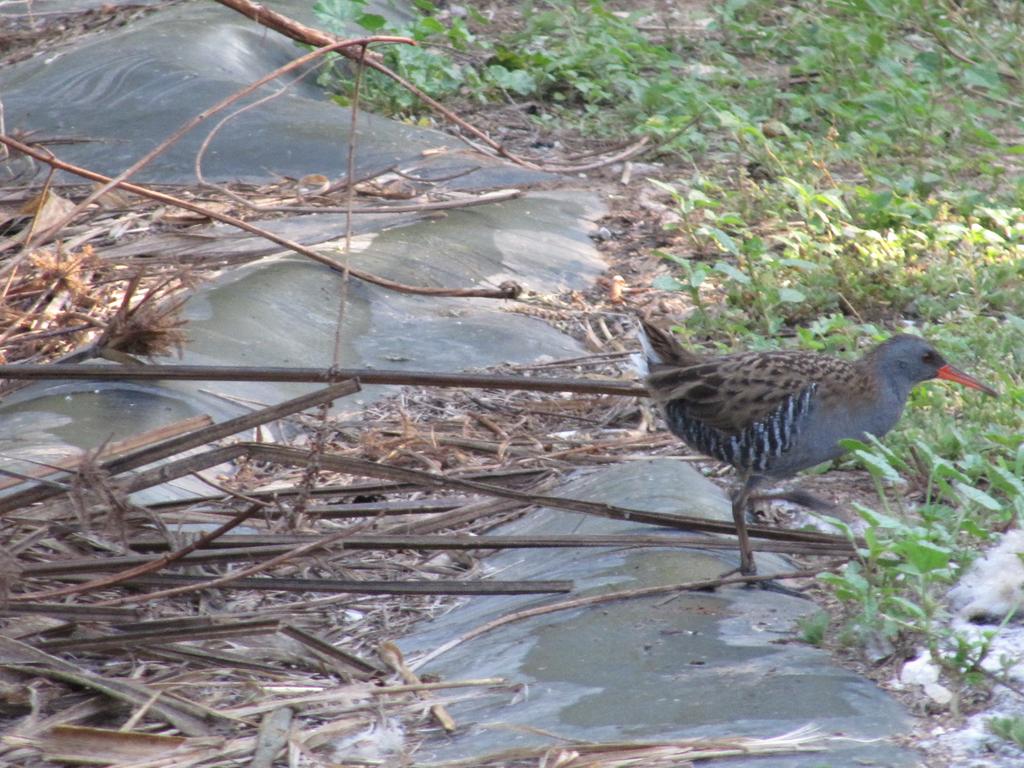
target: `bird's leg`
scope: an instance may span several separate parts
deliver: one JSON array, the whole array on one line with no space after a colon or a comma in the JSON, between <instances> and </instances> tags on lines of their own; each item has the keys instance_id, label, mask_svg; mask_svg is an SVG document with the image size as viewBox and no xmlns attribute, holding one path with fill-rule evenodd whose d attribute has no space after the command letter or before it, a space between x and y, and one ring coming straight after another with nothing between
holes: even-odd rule
<instances>
[{"instance_id":1,"label":"bird's leg","mask_svg":"<svg viewBox=\"0 0 1024 768\"><path fill-rule=\"evenodd\" d=\"M740 574L745 575L756 575L756 568L747 528L746 515L748 502L754 482L753 478L748 477L743 479L742 485L732 494L732 512L737 535L740 554Z\"/></svg>"}]
</instances>

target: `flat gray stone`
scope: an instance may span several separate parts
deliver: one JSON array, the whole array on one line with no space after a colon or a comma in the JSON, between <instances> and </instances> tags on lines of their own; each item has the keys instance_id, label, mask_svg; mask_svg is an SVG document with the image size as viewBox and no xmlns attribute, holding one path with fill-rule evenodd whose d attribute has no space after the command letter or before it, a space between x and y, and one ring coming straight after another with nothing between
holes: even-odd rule
<instances>
[{"instance_id":1,"label":"flat gray stone","mask_svg":"<svg viewBox=\"0 0 1024 768\"><path fill-rule=\"evenodd\" d=\"M73 140L53 147L59 158L111 176L121 172L192 118L267 73L307 52L293 41L217 3L185 3L158 10L117 29L86 36L65 47L20 62L0 72L0 92L4 99L6 129L11 133L29 132L36 141L51 137ZM334 104L310 76L289 86L281 95L226 122L211 143L202 163L208 181L261 183L319 173L334 179L345 176L351 119L349 110ZM382 118L364 111L358 116L356 178L366 178L396 166L429 178L446 178L468 170L445 185L457 190L516 186L549 178L543 174L479 155L448 134ZM203 141L225 116L271 93L295 77L273 82L197 126L132 179L142 182L195 183L194 161ZM302 17L309 13L311 2L268 2L270 8ZM29 167L16 158L0 167L0 183ZM81 179L60 172L57 181L82 183ZM47 169L39 166L35 175L42 181Z\"/></svg>"},{"instance_id":2,"label":"flat gray stone","mask_svg":"<svg viewBox=\"0 0 1024 768\"><path fill-rule=\"evenodd\" d=\"M303 53L298 45L215 3L187 3L161 9L116 30L104 30L0 71L7 130L82 139L54 149L62 158L108 174L118 173L193 116L268 71ZM604 267L588 236L603 209L594 194L554 191L490 206L423 215L357 216L352 266L407 284L440 287L493 287L510 278L543 294L586 287ZM265 259L231 270L201 288L185 306L189 339L182 362L196 364L330 367L343 285L339 274L301 257L279 255L281 249L223 225L127 243L103 253L111 259L154 253L189 258L268 254ZM349 285L340 345L342 366L453 371L582 354L582 346L538 319L508 311L505 302L402 295L354 280ZM0 436L22 414L53 425L56 417L74 416L44 436L51 444L89 447L203 412L219 420L311 390L312 386L191 382L155 384L53 382L26 387L0 406ZM264 182L311 173L344 176L350 113L332 103L313 82L305 79L282 96L233 119L213 143L204 168L209 180ZM551 177L475 154L444 133L362 113L356 171L359 177L396 165L433 177L470 169L445 185L454 189L507 186ZM312 214L268 222L268 228L305 243L320 243L322 252L341 263L342 214ZM148 167L138 180L172 183L193 182L193 157L215 121L208 121ZM308 22L310 3L291 0L269 5ZM382 391L372 387L344 405L357 406ZM17 175L17 167L0 164L0 179ZM0 451L13 447L0 438Z\"/></svg>"},{"instance_id":3,"label":"flat gray stone","mask_svg":"<svg viewBox=\"0 0 1024 768\"><path fill-rule=\"evenodd\" d=\"M772 737L812 724L829 737L826 752L728 760L724 764L777 767L916 765L916 756L891 741L908 728L909 717L898 704L870 682L834 664L826 652L795 641L797 619L817 609L812 602L759 589L731 588L711 593L691 593L614 602L518 621L458 646L421 668L449 680L499 676L526 685L524 695L511 701L508 691L474 694L448 707L460 727L454 736L429 740L416 754L423 762L481 755L515 747L553 744L533 728L573 739L605 741L737 736ZM502 552L486 562L505 579L574 579L578 595L711 578L737 565L736 554L694 550L577 549ZM684 462L663 459L606 467L574 479L553 493L654 511L683 513L718 519L732 517L724 494ZM492 619L534 605L564 600L560 597L474 598L401 643L408 658L432 651L447 640ZM501 531L538 534L652 532L651 528L570 513L543 510ZM758 556L763 573L785 564L781 560Z\"/></svg>"},{"instance_id":4,"label":"flat gray stone","mask_svg":"<svg viewBox=\"0 0 1024 768\"><path fill-rule=\"evenodd\" d=\"M511 277L546 293L586 287L604 267L588 235L602 209L595 196L574 192L548 192L483 208L453 211L440 225L423 220L401 229L365 236L351 264L414 285L494 286ZM585 354L583 346L536 317L508 311L506 301L403 295L352 279L348 287L341 339L341 366L386 369L453 371ZM343 287L341 274L298 256L271 257L224 273L220 278L200 288L185 306L188 339L182 359L170 358L162 362L207 365L330 367ZM89 383L38 383L18 392L0 405L0 434L13 434L4 427L8 420L26 412L45 420L51 415L74 415L49 439L89 447L204 412L219 420L236 416L261 403L273 404L315 389L315 385L242 382ZM373 386L337 405L351 411L393 388ZM333 258L340 258L338 248L324 246Z\"/></svg>"}]
</instances>

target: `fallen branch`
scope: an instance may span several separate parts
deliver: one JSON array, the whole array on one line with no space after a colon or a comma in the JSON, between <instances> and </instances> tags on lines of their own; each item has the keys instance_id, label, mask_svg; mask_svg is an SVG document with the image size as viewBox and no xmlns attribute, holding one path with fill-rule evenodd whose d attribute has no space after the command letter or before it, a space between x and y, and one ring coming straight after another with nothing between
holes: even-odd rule
<instances>
[{"instance_id":1,"label":"fallen branch","mask_svg":"<svg viewBox=\"0 0 1024 768\"><path fill-rule=\"evenodd\" d=\"M294 547L269 561L258 563L238 573L233 572L219 577L203 577L177 573L132 575L127 572L75 586L74 591L81 592L118 584L129 586L164 587L169 588L154 595L137 595L102 602L102 606L108 606L148 601L155 598L228 586L235 589L305 593L335 593L377 595L401 594L408 595L509 595L563 593L572 591L573 583L567 580L473 581L442 580L394 581L283 577L244 578L244 573L255 573L337 542L333 539L310 542L301 547ZM33 595L10 595L11 603L27 599L38 599L41 592ZM46 598L58 596L61 590L45 593Z\"/></svg>"},{"instance_id":2,"label":"fallen branch","mask_svg":"<svg viewBox=\"0 0 1024 768\"><path fill-rule=\"evenodd\" d=\"M483 131L470 123L383 64L379 57L365 59L364 63L368 67L390 78L414 95L432 110L484 144L495 154L523 167L544 172L567 173L586 171L630 158L640 153L648 146L649 137L644 137L611 156L600 160L578 165L565 164L561 165L535 163L510 151ZM317 45L328 45L334 38L320 31L301 24L283 15L268 10L247 0L217 0L222 4L235 10L265 26L301 42ZM487 154L475 143L463 137L458 137L467 144L483 154ZM358 56L348 49L342 49L343 54L358 61Z\"/></svg>"},{"instance_id":3,"label":"fallen branch","mask_svg":"<svg viewBox=\"0 0 1024 768\"><path fill-rule=\"evenodd\" d=\"M670 548L735 549L735 542L728 539L705 536L610 535L532 536L470 536L454 535L355 535L341 540L339 550L400 550L404 549L454 551L567 548ZM294 535L221 537L175 559L182 564L193 565L246 561L286 553L298 545L323 542L322 535ZM162 559L156 554L134 554L132 555L95 557L26 564L20 570L20 578L57 578L134 567ZM767 541L755 543L755 551L810 555L849 554L850 548L844 543ZM133 549L154 549L167 544L155 538L133 539L129 543ZM357 585L370 584L374 593L380 592L379 587L361 580ZM57 603L50 611L61 613L62 605ZM12 608L0 609L0 615ZM33 612L47 613L42 608ZM265 543L272 538L277 543Z\"/></svg>"},{"instance_id":4,"label":"fallen branch","mask_svg":"<svg viewBox=\"0 0 1024 768\"><path fill-rule=\"evenodd\" d=\"M402 679L407 685L420 686L423 682L407 665L401 651L396 644L390 641L385 641L378 647L378 654L384 662L388 664ZM453 733L457 728L454 720L443 705L438 702L430 706L431 713L435 719L447 733ZM418 696L425 698L422 691Z\"/></svg>"},{"instance_id":5,"label":"fallen branch","mask_svg":"<svg viewBox=\"0 0 1024 768\"><path fill-rule=\"evenodd\" d=\"M377 384L464 388L476 388L647 397L647 389L641 385L609 379L547 378L492 374L474 374L358 368L351 369L169 365L115 366L100 364L0 364L0 379L43 380L156 380L179 381L188 380L328 383L349 379L357 380L363 384Z\"/></svg>"},{"instance_id":6,"label":"fallen branch","mask_svg":"<svg viewBox=\"0 0 1024 768\"><path fill-rule=\"evenodd\" d=\"M93 651L105 648L124 648L130 645L143 645L154 643L192 642L209 639L219 639L239 636L248 637L257 634L265 634L277 632L280 628L280 620L275 618L243 621L211 623L203 627L190 626L174 631L163 625L157 628L131 629L108 635L85 637L62 638L37 642L34 647L48 651L74 649L88 651Z\"/></svg>"},{"instance_id":7,"label":"fallen branch","mask_svg":"<svg viewBox=\"0 0 1024 768\"><path fill-rule=\"evenodd\" d=\"M75 472L81 470L86 461L107 460L127 454L180 435L211 426L212 422L209 416L201 415L192 417L153 429L125 439L108 443L102 446L97 456L89 456L79 455L66 457L47 464L37 463L34 468L15 477L0 480L0 490L19 485L28 479L42 479L47 476L59 472Z\"/></svg>"},{"instance_id":8,"label":"fallen branch","mask_svg":"<svg viewBox=\"0 0 1024 768\"><path fill-rule=\"evenodd\" d=\"M238 12L263 26L278 32L294 40L319 47L328 46L337 46L337 52L357 62L363 58L362 43L356 41L340 44L337 37L316 28L307 26L264 5L254 3L249 0L216 0L221 4ZM379 60L379 55L367 53L366 61ZM410 40L410 44L416 44Z\"/></svg>"},{"instance_id":9,"label":"fallen branch","mask_svg":"<svg viewBox=\"0 0 1024 768\"><path fill-rule=\"evenodd\" d=\"M407 204L401 203L388 204L375 206L363 205L351 209L352 214L378 214L417 213L466 208L506 201L522 197L523 191L514 188L487 192L469 197L432 202ZM327 213L347 213L349 208L338 206L315 206L283 205L281 206L248 206L253 210L264 212Z\"/></svg>"},{"instance_id":10,"label":"fallen branch","mask_svg":"<svg viewBox=\"0 0 1024 768\"><path fill-rule=\"evenodd\" d=\"M316 653L332 661L342 664L344 668L351 668L361 675L382 675L385 670L355 654L338 647L298 627L286 623L281 626L281 633L308 647Z\"/></svg>"},{"instance_id":11,"label":"fallen branch","mask_svg":"<svg viewBox=\"0 0 1024 768\"><path fill-rule=\"evenodd\" d=\"M146 198L194 212L259 236L269 241L307 257L335 271L349 274L365 282L401 293L462 298L469 297L508 299L516 298L522 291L521 287L512 281L506 281L497 290L436 288L406 285L354 268L348 268L311 248L240 219L137 184L122 181L115 183L117 187ZM85 178L105 184L114 181L110 177L60 160L50 153L37 149L7 135L0 135L0 143L54 167Z\"/></svg>"},{"instance_id":12,"label":"fallen branch","mask_svg":"<svg viewBox=\"0 0 1024 768\"><path fill-rule=\"evenodd\" d=\"M451 478L439 474L361 460L328 453L317 457L321 469L361 476L381 478L434 488L458 490L471 493L511 499L533 505L584 513L608 518L667 527L730 534L736 534L733 520L720 521L685 515L660 513L577 499L524 492L487 483ZM302 466L310 459L309 453L298 449L253 443L232 445L228 448L255 459ZM849 546L852 554L853 546L843 537L811 531L782 530L764 526L747 526L751 536L777 540L823 542Z\"/></svg>"},{"instance_id":13,"label":"fallen branch","mask_svg":"<svg viewBox=\"0 0 1024 768\"><path fill-rule=\"evenodd\" d=\"M135 469L185 451L190 450L312 407L335 400L359 391L359 385L350 379L262 410L175 437L161 443L96 463L98 469L106 474L114 475ZM64 488L40 484L0 497L0 514L56 496L63 492Z\"/></svg>"},{"instance_id":14,"label":"fallen branch","mask_svg":"<svg viewBox=\"0 0 1024 768\"><path fill-rule=\"evenodd\" d=\"M262 508L262 505L254 504L234 516L216 529L199 537L191 543L172 553L113 575L96 579L88 582L48 591L16 595L15 600L22 601L45 600L106 588L131 581L137 578L161 569L184 557L193 551L202 547L228 531L236 527Z\"/></svg>"},{"instance_id":15,"label":"fallen branch","mask_svg":"<svg viewBox=\"0 0 1024 768\"><path fill-rule=\"evenodd\" d=\"M712 520L688 515L660 513L621 507L605 503L526 492L487 483L450 477L434 473L366 461L330 453L315 456L321 470L367 477L374 477L424 487L455 490L480 495L514 500L526 504L589 514L607 518L672 528L735 535L734 521ZM257 443L236 443L182 459L190 471L243 457L293 466L305 466L314 459L311 452L293 448ZM841 536L812 531L786 530L764 526L747 526L750 537L797 542L819 542L849 549L852 555L854 545ZM61 494L62 489L45 486L36 486L0 499L0 513L22 506L27 498L39 500ZM145 473L144 483L138 478L132 478L118 489L123 492L134 492L177 476L168 464ZM108 474L150 462L130 457L101 465Z\"/></svg>"},{"instance_id":16,"label":"fallen branch","mask_svg":"<svg viewBox=\"0 0 1024 768\"><path fill-rule=\"evenodd\" d=\"M441 762L417 763L417 768L503 768L512 765L564 766L568 768L624 768L628 766L642 766L646 768L677 768L732 758L742 758L744 763L754 764L751 758L773 755L824 751L824 737L814 727L805 726L796 730L776 737L756 738L741 736L704 737L657 741L630 741L602 742L582 741L560 738L553 744L513 748L491 753ZM542 731L545 736L553 735Z\"/></svg>"},{"instance_id":17,"label":"fallen branch","mask_svg":"<svg viewBox=\"0 0 1024 768\"><path fill-rule=\"evenodd\" d=\"M136 173L169 148L203 121L269 82L308 63L335 51L351 57L353 49L358 51L375 42L415 45L414 41L406 37L381 36L344 40L332 40L316 50L302 56L267 74L190 119L167 138L126 169L94 190L70 210L42 232L26 241L26 248L31 240L45 241L53 236L89 205Z\"/></svg>"}]
</instances>

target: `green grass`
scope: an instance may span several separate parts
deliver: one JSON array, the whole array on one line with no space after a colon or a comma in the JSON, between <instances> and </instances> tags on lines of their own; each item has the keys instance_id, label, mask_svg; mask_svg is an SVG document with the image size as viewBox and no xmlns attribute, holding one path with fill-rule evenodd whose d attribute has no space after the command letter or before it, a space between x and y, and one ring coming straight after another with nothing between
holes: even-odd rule
<instances>
[{"instance_id":1,"label":"green grass","mask_svg":"<svg viewBox=\"0 0 1024 768\"><path fill-rule=\"evenodd\" d=\"M635 5L561 0L524 2L512 21L494 29L477 6L469 4L467 18L442 15L428 0L417 0L407 22L392 22L367 11L365 0L319 0L314 7L321 22L333 31L407 34L421 45L380 47L387 64L436 98L452 102L531 102L537 122L606 137L645 133L665 139L664 151L704 164L712 158L774 177L789 176L813 188L831 187L836 179L866 182L866 189L973 206L997 190L1018 204L1024 202L1024 180L1004 160L1024 153L1019 126L1021 79L1024 74L1024 15L1018 2L933 2L929 0L838 0L788 4L757 0L732 0L717 8L707 33L688 28L673 34L673 19L643 14ZM415 119L428 114L405 90L376 73L368 73L364 97L369 108ZM352 93L346 67L324 73L322 80L344 102ZM873 200L880 216L914 216L915 202ZM943 188L951 176L972 182L968 187Z\"/></svg>"},{"instance_id":2,"label":"green grass","mask_svg":"<svg viewBox=\"0 0 1024 768\"><path fill-rule=\"evenodd\" d=\"M697 308L682 331L696 341L711 339L728 348L791 346L847 354L908 324L932 339L947 356L1003 391L999 400L935 384L917 388L899 428L882 443L852 444L847 463L859 464L877 480L879 509L855 508L869 527L855 562L822 580L847 607L842 637L860 645L925 644L951 677L965 685L986 685L980 666L992 637L969 638L950 629L943 595L995 530L1005 528L1024 513L1024 216L1019 165L1019 90L1021 17L1020 5L838 2L791 5L756 2L727 4L719 19L725 37L718 55L731 55L737 71L781 71L793 86L781 88L753 75L720 126L731 129L731 150L743 166L760 172L723 174L720 162L663 188L677 207L676 242L661 253L672 269L657 286L683 292ZM906 509L902 481L923 489L924 503ZM988 24L1001 27L992 38L979 34Z\"/></svg>"},{"instance_id":3,"label":"green grass","mask_svg":"<svg viewBox=\"0 0 1024 768\"><path fill-rule=\"evenodd\" d=\"M865 545L844 572L823 579L847 607L844 634L855 642L924 642L955 679L978 685L988 641L969 640L946 629L943 595L991 534L1024 514L1024 112L1024 3L1008 2L906 0L730 1L712 7L709 29L673 31L673 22L624 4L559 0L524 3L513 27L493 28L478 11L443 21L434 6L421 1L407 24L388 24L357 0L320 0L317 13L336 28L410 34L423 46L381 48L389 65L438 98L454 104L531 101L539 126L619 139L648 133L668 167L689 168L681 177L651 180L677 209L670 243L660 253L669 268L654 287L682 293L695 308L681 332L696 342L714 342L724 349L790 346L848 355L908 325L932 339L946 356L1003 392L998 400L934 383L916 389L901 425L883 443L854 444L846 462L863 466L877 481L880 508L856 510L870 526ZM369 72L364 97L372 109L419 120L425 113L403 90ZM342 68L323 77L344 104L350 79ZM907 510L898 481L923 490L925 503ZM818 641L824 627L803 630Z\"/></svg>"},{"instance_id":4,"label":"green grass","mask_svg":"<svg viewBox=\"0 0 1024 768\"><path fill-rule=\"evenodd\" d=\"M313 8L324 27L342 34L356 31L407 35L421 44L417 47L391 46L378 48L388 66L437 99L455 104L519 101L531 102L538 123L593 135L616 136L639 132L667 135L682 128L705 109L705 99L713 90L711 84L687 79L688 61L670 48L653 44L635 27L639 14L614 12L602 2L523 2L518 25L498 31L470 4L467 19L449 17L442 23L437 9L428 0L416 0L414 18L406 23L387 22L383 17L366 12L366 0L319 0ZM366 107L402 118L422 119L430 113L402 88L378 73L369 72L362 96ZM343 61L321 75L321 82L345 105L351 97L352 80Z\"/></svg>"},{"instance_id":5,"label":"green grass","mask_svg":"<svg viewBox=\"0 0 1024 768\"><path fill-rule=\"evenodd\" d=\"M800 632L801 640L808 644L820 647L824 645L831 618L827 612L823 611L817 611L798 620L797 625Z\"/></svg>"},{"instance_id":6,"label":"green grass","mask_svg":"<svg viewBox=\"0 0 1024 768\"><path fill-rule=\"evenodd\" d=\"M751 58L785 66L791 87L763 92L758 106L787 125L795 139L815 142L815 156L831 168L848 164L853 171L900 192L929 195L953 175L975 178L983 189L995 189L1003 179L1001 154L1021 151L1017 141L1004 139L1006 129L1013 125L1022 70L1020 50L1022 15L1019 3L970 2L958 4L925 0L836 0L832 2L781 4L762 2L729 2L721 25L738 59ZM750 86L764 90L765 79L755 79Z\"/></svg>"},{"instance_id":7,"label":"green grass","mask_svg":"<svg viewBox=\"0 0 1024 768\"><path fill-rule=\"evenodd\" d=\"M932 339L947 356L1003 391L998 400L933 383L916 389L900 427L882 443L853 444L846 462L860 465L876 479L880 508L855 508L868 527L856 560L841 572L821 578L847 607L841 638L863 645L925 644L951 677L965 685L987 685L980 667L992 638L968 638L950 629L943 595L995 530L1005 528L1024 513L1024 219L1019 178L1004 171L1018 163L1020 149L1009 126L1023 117L1020 106L995 106L993 99L1013 99L1009 73L1021 71L1018 53L1000 33L985 46L973 42L972 32L1006 10L1010 28L1021 34L1019 14L1009 6L965 4L959 19L937 18L954 6L917 3L813 3L803 7L752 2L729 4L720 19L739 66L786 64L787 73L814 73L787 90L768 91L757 77L738 100L734 151L763 170L756 181L745 173L724 176L715 164L666 188L679 213L676 243L661 254L673 268L658 286L683 291L697 308L682 331L696 341L710 338L729 348L791 346L847 354L908 324ZM902 481L924 490L924 503L906 509ZM946 53L945 44L977 61L968 64ZM779 122L769 139L762 129L770 118Z\"/></svg>"}]
</instances>

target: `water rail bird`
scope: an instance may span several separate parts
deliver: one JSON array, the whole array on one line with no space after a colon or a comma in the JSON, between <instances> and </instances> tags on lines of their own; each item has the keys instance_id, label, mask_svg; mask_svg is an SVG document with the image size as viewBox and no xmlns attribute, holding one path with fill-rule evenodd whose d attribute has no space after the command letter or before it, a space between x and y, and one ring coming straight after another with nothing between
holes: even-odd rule
<instances>
[{"instance_id":1,"label":"water rail bird","mask_svg":"<svg viewBox=\"0 0 1024 768\"><path fill-rule=\"evenodd\" d=\"M669 430L695 450L736 468L740 485L732 494L732 509L740 550L740 571L745 574L756 573L744 516L753 489L765 480L786 478L806 468L837 458L845 452L838 441L851 438L863 440L868 433L881 438L898 422L912 389L919 383L934 378L949 380L996 397L996 391L947 363L926 339L906 334L895 335L852 362L817 352L801 351L744 352L715 356L696 353L680 346L673 334L642 321L649 372L645 383L654 400L662 407Z\"/></svg>"}]
</instances>

